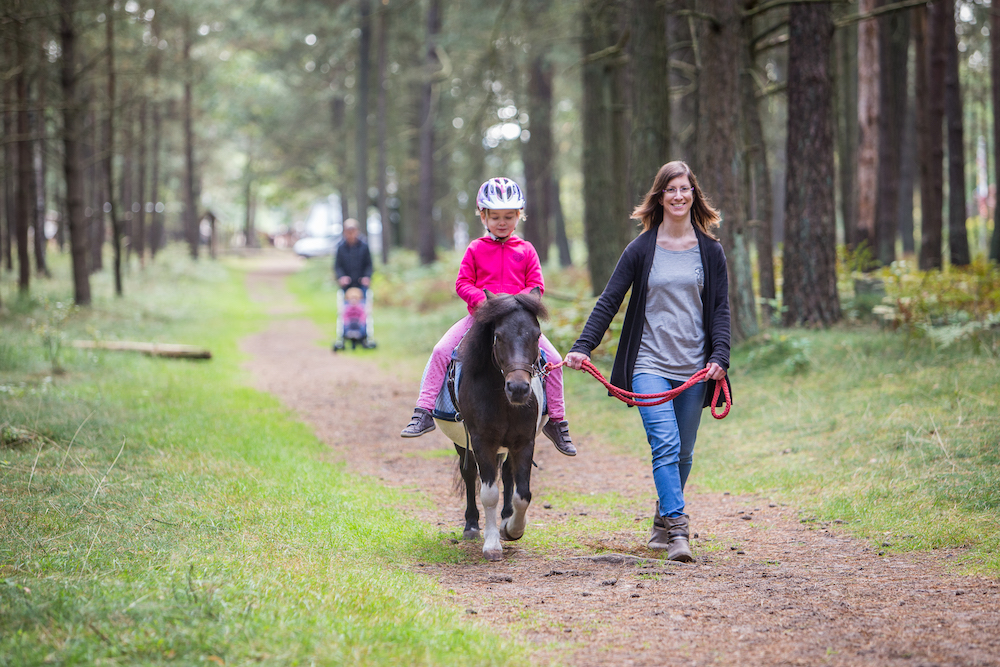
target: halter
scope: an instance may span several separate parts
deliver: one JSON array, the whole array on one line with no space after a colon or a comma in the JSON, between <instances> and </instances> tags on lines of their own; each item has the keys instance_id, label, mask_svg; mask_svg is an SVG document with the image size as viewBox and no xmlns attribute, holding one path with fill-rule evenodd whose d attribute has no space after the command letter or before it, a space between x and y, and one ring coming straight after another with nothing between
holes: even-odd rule
<instances>
[{"instance_id":1,"label":"halter","mask_svg":"<svg viewBox=\"0 0 1000 667\"><path fill-rule=\"evenodd\" d=\"M515 362L506 368L501 364L496 351L497 336L495 334L492 349L492 355L495 366L500 370L504 377L505 384L510 374L519 370L527 372L532 379L543 375L544 371L540 353L534 363L530 364L519 362Z\"/></svg>"}]
</instances>

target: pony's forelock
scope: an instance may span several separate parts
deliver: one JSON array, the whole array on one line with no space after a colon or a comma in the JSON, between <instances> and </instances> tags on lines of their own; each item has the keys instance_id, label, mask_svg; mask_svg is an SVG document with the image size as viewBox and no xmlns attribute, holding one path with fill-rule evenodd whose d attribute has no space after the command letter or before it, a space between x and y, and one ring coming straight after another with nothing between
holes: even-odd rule
<instances>
[{"instance_id":1,"label":"pony's forelock","mask_svg":"<svg viewBox=\"0 0 1000 667\"><path fill-rule=\"evenodd\" d=\"M480 305L475 312L473 325L462 344L460 355L465 370L475 373L492 363L494 326L497 321L520 309L525 310L539 320L547 318L547 310L539 297L529 293L503 294L492 296Z\"/></svg>"}]
</instances>

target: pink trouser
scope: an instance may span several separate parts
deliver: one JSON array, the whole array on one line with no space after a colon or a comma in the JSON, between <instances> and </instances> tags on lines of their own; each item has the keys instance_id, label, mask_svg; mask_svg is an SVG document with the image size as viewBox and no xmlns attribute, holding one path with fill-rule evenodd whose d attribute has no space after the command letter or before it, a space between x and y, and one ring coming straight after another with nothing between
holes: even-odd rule
<instances>
[{"instance_id":1,"label":"pink trouser","mask_svg":"<svg viewBox=\"0 0 1000 667\"><path fill-rule=\"evenodd\" d=\"M416 406L428 410L432 410L445 379L447 365L454 350L472 325L474 318L469 314L450 328L435 346L423 374L420 392ZM555 421L561 421L565 419L562 368L561 366L546 376L544 384L545 388L549 418ZM539 346L545 353L548 362L557 363L563 360L552 344L543 334L539 341Z\"/></svg>"}]
</instances>

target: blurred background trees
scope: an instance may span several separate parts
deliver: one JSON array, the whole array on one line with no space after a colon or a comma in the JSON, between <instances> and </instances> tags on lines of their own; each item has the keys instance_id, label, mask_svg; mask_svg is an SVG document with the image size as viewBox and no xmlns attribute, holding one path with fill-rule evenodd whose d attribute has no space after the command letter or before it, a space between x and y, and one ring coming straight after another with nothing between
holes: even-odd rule
<instances>
[{"instance_id":1,"label":"blurred background trees","mask_svg":"<svg viewBox=\"0 0 1000 667\"><path fill-rule=\"evenodd\" d=\"M521 229L545 262L586 264L593 293L601 292L623 247L638 233L628 214L646 192L659 165L673 159L687 160L723 216L721 235L729 260L736 337L749 337L771 321L827 325L838 320L836 250L845 247L853 269L864 271L908 257L931 270L1000 255L995 213L998 102L997 19L983 0L866 0L831 4L785 0L504 0L498 3L443 0L171 0L0 0L0 151L0 280L30 294L31 282L48 275L47 252L70 253L77 303L90 302L89 275L110 269L119 294L167 242L184 243L197 258L215 230L219 246L232 250L290 243L297 235L335 232L344 217L357 217L386 263L396 248L409 248L426 263L482 232L475 211L476 188L487 176L508 175L522 183L528 195L527 219Z\"/></svg>"}]
</instances>

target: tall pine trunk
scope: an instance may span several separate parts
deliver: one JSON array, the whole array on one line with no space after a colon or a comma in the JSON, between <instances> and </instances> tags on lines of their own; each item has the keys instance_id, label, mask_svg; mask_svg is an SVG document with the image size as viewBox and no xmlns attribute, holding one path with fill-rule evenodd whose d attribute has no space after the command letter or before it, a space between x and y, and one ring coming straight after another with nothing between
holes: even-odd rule
<instances>
[{"instance_id":1,"label":"tall pine trunk","mask_svg":"<svg viewBox=\"0 0 1000 667\"><path fill-rule=\"evenodd\" d=\"M940 0L943 4L943 14L946 52L944 90L947 133L949 186L948 205L948 237L950 263L955 266L967 266L971 263L966 222L967 218L965 176L963 110L959 77L959 56L954 16L954 0Z\"/></svg>"},{"instance_id":2,"label":"tall pine trunk","mask_svg":"<svg viewBox=\"0 0 1000 667\"><path fill-rule=\"evenodd\" d=\"M108 68L108 80L107 85L108 107L106 118L104 156L105 178L108 197L107 199L112 228L113 265L115 292L118 297L122 296L121 255L122 220L115 202L114 159L114 143L116 88L116 77L114 57L114 22L115 0L108 0L106 26L106 44Z\"/></svg>"},{"instance_id":3,"label":"tall pine trunk","mask_svg":"<svg viewBox=\"0 0 1000 667\"><path fill-rule=\"evenodd\" d=\"M377 94L377 169L378 207L381 224L382 246L382 264L388 264L390 249L393 242L392 225L389 217L387 199L387 76L387 42L389 35L389 12L387 7L383 6L378 13Z\"/></svg>"},{"instance_id":4,"label":"tall pine trunk","mask_svg":"<svg viewBox=\"0 0 1000 667\"><path fill-rule=\"evenodd\" d=\"M183 89L184 172L183 179L183 192L185 203L185 231L191 257L196 260L199 255L200 233L195 194L195 173L193 115L193 76L190 52L192 35L189 16L185 15L184 22L182 56L184 78Z\"/></svg>"},{"instance_id":5,"label":"tall pine trunk","mask_svg":"<svg viewBox=\"0 0 1000 667\"><path fill-rule=\"evenodd\" d=\"M6 271L11 272L13 268L13 249L16 225L16 158L17 144L12 141L3 141L4 176L4 205L5 225L2 231L3 263ZM4 109L3 114L4 136L8 137L16 135L14 104L14 88L13 81L9 79L4 83L3 103ZM9 61L13 60L14 44L8 41L4 46L4 55Z\"/></svg>"},{"instance_id":6,"label":"tall pine trunk","mask_svg":"<svg viewBox=\"0 0 1000 667\"><path fill-rule=\"evenodd\" d=\"M152 136L152 144L150 148L150 195L149 202L152 206L150 224L149 242L150 258L154 259L164 242L163 233L163 213L158 208L159 201L160 171L160 141L162 130L160 91L160 81L161 51L158 47L154 50L150 63L150 75L153 80L153 98L151 106ZM151 30L154 39L158 42L160 38L159 29L161 22L159 15L160 3L154 0L153 4L154 14Z\"/></svg>"},{"instance_id":7,"label":"tall pine trunk","mask_svg":"<svg viewBox=\"0 0 1000 667\"><path fill-rule=\"evenodd\" d=\"M419 132L419 163L420 167L418 202L418 244L421 263L426 265L436 261L436 245L433 212L435 186L434 173L435 123L436 109L435 99L436 87L434 79L439 69L439 61L437 53L437 41L441 26L441 0L430 0L427 12L427 36L425 56L425 68L421 91L421 118Z\"/></svg>"},{"instance_id":8,"label":"tall pine trunk","mask_svg":"<svg viewBox=\"0 0 1000 667\"><path fill-rule=\"evenodd\" d=\"M672 98L670 128L672 134L669 160L684 160L697 172L699 168L697 151L698 99L698 73L700 63L696 25L699 20L678 11L694 9L694 0L674 0L668 5L667 28L667 39L670 68L669 82Z\"/></svg>"},{"instance_id":9,"label":"tall pine trunk","mask_svg":"<svg viewBox=\"0 0 1000 667\"><path fill-rule=\"evenodd\" d=\"M357 216L362 234L367 234L368 188L368 116L370 89L371 47L371 0L358 0L360 29L357 72L356 105L356 184Z\"/></svg>"},{"instance_id":10,"label":"tall pine trunk","mask_svg":"<svg viewBox=\"0 0 1000 667\"><path fill-rule=\"evenodd\" d=\"M35 221L35 239L34 248L37 274L47 277L51 276L47 265L45 228L47 209L47 192L46 183L47 175L46 144L47 122L46 114L47 100L48 70L42 66L39 71L38 79L37 110L34 115L34 173L36 210Z\"/></svg>"},{"instance_id":11,"label":"tall pine trunk","mask_svg":"<svg viewBox=\"0 0 1000 667\"><path fill-rule=\"evenodd\" d=\"M835 35L835 48L837 56L838 90L838 130L837 134L840 202L841 218L844 240L848 246L856 245L855 238L857 227L858 206L856 169L858 162L859 125L858 76L857 50L858 46L858 24L852 24L837 31Z\"/></svg>"},{"instance_id":12,"label":"tall pine trunk","mask_svg":"<svg viewBox=\"0 0 1000 667\"><path fill-rule=\"evenodd\" d=\"M629 17L629 64L631 71L631 116L629 150L629 206L634 207L642 203L660 167L670 160L671 127L670 72L667 32L666 11L662 0L630 0Z\"/></svg>"},{"instance_id":13,"label":"tall pine trunk","mask_svg":"<svg viewBox=\"0 0 1000 667\"><path fill-rule=\"evenodd\" d=\"M1000 130L1000 88L1000 12L993 11L990 16L990 36L992 100L993 122L994 131L993 136L994 168L996 173L1000 175ZM994 206L993 233L990 246L989 258L1000 264L1000 227L998 223L996 211L1000 206Z\"/></svg>"},{"instance_id":14,"label":"tall pine trunk","mask_svg":"<svg viewBox=\"0 0 1000 667\"><path fill-rule=\"evenodd\" d=\"M334 160L337 174L337 190L340 198L342 223L350 217L349 195L349 171L347 145L347 132L345 127L346 101L342 94L336 93L331 101L331 118Z\"/></svg>"},{"instance_id":15,"label":"tall pine trunk","mask_svg":"<svg viewBox=\"0 0 1000 667\"><path fill-rule=\"evenodd\" d=\"M81 167L80 143L82 138L81 107L77 89L76 56L76 28L74 22L76 7L76 0L60 0L60 40L62 65L61 74L64 139L64 173L66 185L66 212L69 231L75 303L80 306L89 305L91 300L88 265L88 242L89 232L83 216L83 175Z\"/></svg>"},{"instance_id":16,"label":"tall pine trunk","mask_svg":"<svg viewBox=\"0 0 1000 667\"><path fill-rule=\"evenodd\" d=\"M906 116L908 48L910 39L909 14L904 11L894 11L879 18L879 91L878 168L876 218L877 258L882 265L887 266L896 260L896 241L899 229L898 212L899 207L903 132Z\"/></svg>"},{"instance_id":17,"label":"tall pine trunk","mask_svg":"<svg viewBox=\"0 0 1000 667\"><path fill-rule=\"evenodd\" d=\"M746 223L746 210L743 174L745 158L741 139L741 71L746 61L745 53L749 48L744 30L741 4L733 0L709 0L701 6L714 19L703 21L699 42L702 56L699 84L699 108L703 110L699 123L699 179L701 187L722 214L721 239L726 253L729 272L729 293L733 341L740 341L758 334L759 328L752 284L752 270L749 250L750 236Z\"/></svg>"},{"instance_id":18,"label":"tall pine trunk","mask_svg":"<svg viewBox=\"0 0 1000 667\"><path fill-rule=\"evenodd\" d=\"M560 266L567 267L572 265L572 259L570 247L566 231L564 214L561 204L561 197L559 179L554 173L550 183L551 194L550 199L552 209L551 214L554 230L555 242L558 249Z\"/></svg>"},{"instance_id":19,"label":"tall pine trunk","mask_svg":"<svg viewBox=\"0 0 1000 667\"><path fill-rule=\"evenodd\" d=\"M878 121L880 110L879 90L880 72L878 21L868 20L858 24L858 119L859 139L856 178L858 205L856 228L849 238L854 248L864 245L874 258L877 252L876 222L878 170ZM863 13L875 10L878 0L859 0L859 11Z\"/></svg>"},{"instance_id":20,"label":"tall pine trunk","mask_svg":"<svg viewBox=\"0 0 1000 667\"><path fill-rule=\"evenodd\" d=\"M15 48L17 72L15 76L15 87L17 104L18 168L16 211L16 234L18 265L18 287L21 294L27 294L30 286L30 257L28 241L28 231L34 211L34 203L31 198L33 175L28 106L27 43L28 39L21 21L16 21L14 34L16 42Z\"/></svg>"},{"instance_id":21,"label":"tall pine trunk","mask_svg":"<svg viewBox=\"0 0 1000 667\"><path fill-rule=\"evenodd\" d=\"M942 265L943 189L944 174L943 170L944 148L943 125L945 113L944 95L945 51L946 46L944 22L944 0L936 0L929 5L929 11L922 8L916 9L922 17L923 32L926 36L926 49L918 49L918 55L924 55L926 77L917 77L923 88L923 95L918 91L918 99L927 101L918 106L922 112L920 119L927 125L923 129L918 125L918 139L923 138L921 145L921 244L918 267L922 270L940 269Z\"/></svg>"},{"instance_id":22,"label":"tall pine trunk","mask_svg":"<svg viewBox=\"0 0 1000 667\"><path fill-rule=\"evenodd\" d=\"M147 98L143 95L139 105L139 127L137 168L134 200L138 203L138 210L134 213L133 228L133 235L130 241L130 247L134 246L135 251L138 256L140 268L145 267L146 233L146 217L147 207L146 192L147 144L148 140L147 125L148 110L147 105Z\"/></svg>"},{"instance_id":23,"label":"tall pine trunk","mask_svg":"<svg viewBox=\"0 0 1000 667\"><path fill-rule=\"evenodd\" d=\"M621 6L614 0L585 0L582 11L582 32L583 64L582 69L583 99L582 119L583 135L584 227L592 289L595 295L603 292L620 255L632 236L627 195L625 144L624 127L617 109L622 99L624 54L614 48L619 41L620 31L616 29L616 18Z\"/></svg>"},{"instance_id":24,"label":"tall pine trunk","mask_svg":"<svg viewBox=\"0 0 1000 667\"><path fill-rule=\"evenodd\" d=\"M912 257L915 251L914 228L914 191L917 179L917 139L915 119L916 111L916 106L913 86L909 86L906 96L906 108L903 132L901 162L898 216L899 224L899 232L904 256ZM911 14L911 29L913 16Z\"/></svg>"},{"instance_id":25,"label":"tall pine trunk","mask_svg":"<svg viewBox=\"0 0 1000 667\"><path fill-rule=\"evenodd\" d=\"M784 324L789 325L830 325L841 318L836 278L833 129L832 108L831 45L833 30L829 3L793 4L789 11L788 130L787 139L786 219L783 284Z\"/></svg>"},{"instance_id":26,"label":"tall pine trunk","mask_svg":"<svg viewBox=\"0 0 1000 667\"><path fill-rule=\"evenodd\" d=\"M523 226L525 238L533 244L542 263L547 262L551 238L549 223L551 218L551 183L555 156L551 124L552 116L553 73L549 55L541 51L541 43L532 45L534 49L529 68L527 88L527 109L530 121L530 139L521 145L526 185L525 191L527 219ZM545 10L535 3L535 9L540 12Z\"/></svg>"}]
</instances>

